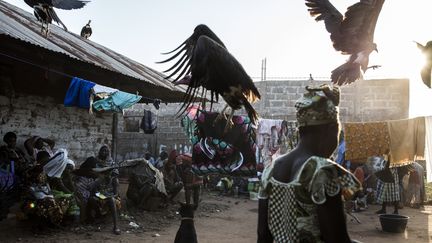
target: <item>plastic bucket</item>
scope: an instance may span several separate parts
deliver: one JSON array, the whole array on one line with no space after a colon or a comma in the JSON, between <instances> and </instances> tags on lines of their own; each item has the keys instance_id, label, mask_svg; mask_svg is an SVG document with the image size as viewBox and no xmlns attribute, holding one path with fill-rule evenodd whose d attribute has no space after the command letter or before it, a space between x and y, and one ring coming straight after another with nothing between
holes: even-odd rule
<instances>
[{"instance_id":1,"label":"plastic bucket","mask_svg":"<svg viewBox=\"0 0 432 243\"><path fill-rule=\"evenodd\" d=\"M400 215L394 214L381 214L380 216L379 214L380 221L382 228L383 231L395 233L401 233L405 231L408 221L409 217L407 216Z\"/></svg>"}]
</instances>

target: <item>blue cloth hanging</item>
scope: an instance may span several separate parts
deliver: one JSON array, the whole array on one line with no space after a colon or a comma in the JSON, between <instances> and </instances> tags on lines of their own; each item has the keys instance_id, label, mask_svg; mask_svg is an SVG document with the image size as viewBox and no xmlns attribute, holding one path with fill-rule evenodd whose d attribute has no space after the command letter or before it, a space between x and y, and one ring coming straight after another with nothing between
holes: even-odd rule
<instances>
[{"instance_id":1,"label":"blue cloth hanging","mask_svg":"<svg viewBox=\"0 0 432 243\"><path fill-rule=\"evenodd\" d=\"M89 109L90 105L90 94L91 90L95 85L95 83L75 77L72 80L68 90L67 91L64 101L64 106L76 106Z\"/></svg>"},{"instance_id":2,"label":"blue cloth hanging","mask_svg":"<svg viewBox=\"0 0 432 243\"><path fill-rule=\"evenodd\" d=\"M128 93L121 91L119 91L115 92L107 98L93 102L93 108L98 111L104 110L107 111L122 112L122 110L130 107L138 102L139 102L142 97L142 96L137 95Z\"/></svg>"}]
</instances>

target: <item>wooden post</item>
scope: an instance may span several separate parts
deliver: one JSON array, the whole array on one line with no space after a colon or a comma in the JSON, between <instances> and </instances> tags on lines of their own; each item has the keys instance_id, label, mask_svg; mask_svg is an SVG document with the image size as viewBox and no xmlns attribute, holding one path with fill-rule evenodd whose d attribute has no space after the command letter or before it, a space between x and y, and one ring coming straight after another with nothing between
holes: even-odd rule
<instances>
[{"instance_id":1,"label":"wooden post","mask_svg":"<svg viewBox=\"0 0 432 243\"><path fill-rule=\"evenodd\" d=\"M118 115L115 111L113 114L112 129L112 151L111 156L112 156L114 161L117 162L117 150L118 132Z\"/></svg>"}]
</instances>

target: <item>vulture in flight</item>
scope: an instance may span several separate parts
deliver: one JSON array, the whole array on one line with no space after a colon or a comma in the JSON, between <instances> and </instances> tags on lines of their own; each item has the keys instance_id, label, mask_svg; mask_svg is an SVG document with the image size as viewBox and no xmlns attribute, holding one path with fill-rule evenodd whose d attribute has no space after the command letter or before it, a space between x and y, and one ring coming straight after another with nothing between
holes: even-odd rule
<instances>
[{"instance_id":1,"label":"vulture in flight","mask_svg":"<svg viewBox=\"0 0 432 243\"><path fill-rule=\"evenodd\" d=\"M214 102L218 102L219 95L221 95L227 104L218 117L219 120L223 115L228 106L232 108L227 125L230 124L234 111L244 107L251 121L256 124L258 118L258 114L250 104L260 99L260 94L250 77L239 62L228 51L224 44L211 29L202 24L195 28L193 34L178 47L172 51L164 54L176 53L167 59L158 63L165 63L173 60L179 57L175 64L170 68L164 72L171 72L167 79L173 78L173 84L184 84L188 86L183 104L178 113L183 114L190 104L196 101L201 87L201 97L207 97L207 92L210 92L210 111Z\"/></svg>"},{"instance_id":2,"label":"vulture in flight","mask_svg":"<svg viewBox=\"0 0 432 243\"><path fill-rule=\"evenodd\" d=\"M375 27L378 17L383 5L384 0L361 0L348 8L344 16L327 0L305 0L305 3L311 16L317 21L323 20L332 40L334 49L345 55L350 55L349 59L343 64L332 71L331 78L333 83L340 85L352 83L362 77L362 72L364 73L368 68L369 55L373 50L378 51L377 46L373 41ZM374 69L380 66L373 66Z\"/></svg>"},{"instance_id":3,"label":"vulture in flight","mask_svg":"<svg viewBox=\"0 0 432 243\"><path fill-rule=\"evenodd\" d=\"M44 30L46 35L48 35L49 25L53 20L59 24L61 24L63 28L67 31L67 28L59 18L54 10L56 8L66 10L79 9L85 6L89 1L79 0L24 0L28 5L34 9L34 14L37 19L42 23L42 33Z\"/></svg>"},{"instance_id":4,"label":"vulture in flight","mask_svg":"<svg viewBox=\"0 0 432 243\"><path fill-rule=\"evenodd\" d=\"M431 88L431 81L432 61L432 41L428 41L430 42L427 42L426 46L424 46L421 44L417 42L416 43L418 48L423 52L426 57L426 63L424 67L422 68L421 73L421 77L425 85Z\"/></svg>"},{"instance_id":5,"label":"vulture in flight","mask_svg":"<svg viewBox=\"0 0 432 243\"><path fill-rule=\"evenodd\" d=\"M82 28L80 36L86 39L87 39L91 36L92 32L92 28L90 26L91 20L89 20L87 24Z\"/></svg>"}]
</instances>

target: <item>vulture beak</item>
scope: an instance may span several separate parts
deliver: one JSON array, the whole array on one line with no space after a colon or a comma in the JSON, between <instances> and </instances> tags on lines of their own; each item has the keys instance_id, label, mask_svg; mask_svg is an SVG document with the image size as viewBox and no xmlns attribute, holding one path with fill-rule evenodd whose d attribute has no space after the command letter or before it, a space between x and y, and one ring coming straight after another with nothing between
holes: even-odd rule
<instances>
[{"instance_id":1,"label":"vulture beak","mask_svg":"<svg viewBox=\"0 0 432 243\"><path fill-rule=\"evenodd\" d=\"M189 85L191 80L191 76L189 75L173 83L175 86L180 85Z\"/></svg>"},{"instance_id":2,"label":"vulture beak","mask_svg":"<svg viewBox=\"0 0 432 243\"><path fill-rule=\"evenodd\" d=\"M376 46L374 50L378 53L378 48Z\"/></svg>"}]
</instances>

